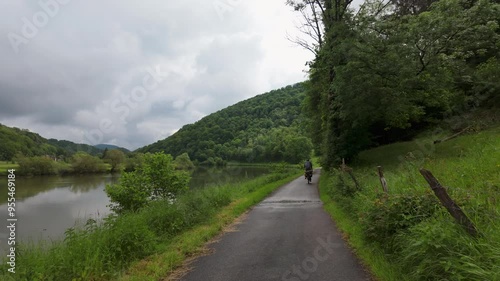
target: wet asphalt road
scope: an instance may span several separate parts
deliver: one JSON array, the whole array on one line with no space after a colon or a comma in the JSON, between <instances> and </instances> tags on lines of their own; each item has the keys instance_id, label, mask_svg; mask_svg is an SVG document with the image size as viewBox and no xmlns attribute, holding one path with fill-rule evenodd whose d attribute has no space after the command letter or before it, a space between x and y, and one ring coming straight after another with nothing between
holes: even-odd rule
<instances>
[{"instance_id":1,"label":"wet asphalt road","mask_svg":"<svg viewBox=\"0 0 500 281\"><path fill-rule=\"evenodd\" d=\"M186 281L221 281L310 280L316 281L329 280L349 281L370 280L369 276L364 270L345 243L328 214L323 210L317 188L317 184L320 172L316 169L312 184L308 185L305 179L301 177L282 187L251 210L241 224L236 226L237 231L224 234L219 242L209 245L215 251L211 255L200 257L190 265L192 270L180 279Z\"/></svg>"}]
</instances>

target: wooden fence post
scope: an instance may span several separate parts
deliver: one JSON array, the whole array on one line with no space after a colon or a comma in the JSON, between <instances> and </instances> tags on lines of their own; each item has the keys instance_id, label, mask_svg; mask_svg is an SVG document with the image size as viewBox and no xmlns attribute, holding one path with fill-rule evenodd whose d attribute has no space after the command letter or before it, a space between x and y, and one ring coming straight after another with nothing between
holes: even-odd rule
<instances>
[{"instance_id":1,"label":"wooden fence post","mask_svg":"<svg viewBox=\"0 0 500 281\"><path fill-rule=\"evenodd\" d=\"M348 167L345 163L345 159L343 157L341 167L342 171L347 172L349 174L351 178L354 182L357 190L361 190L359 183L355 177L352 171L352 168Z\"/></svg>"},{"instance_id":2,"label":"wooden fence post","mask_svg":"<svg viewBox=\"0 0 500 281\"><path fill-rule=\"evenodd\" d=\"M388 189L387 182L384 176L382 166L378 166L378 172L380 180L383 190L387 195L388 193Z\"/></svg>"},{"instance_id":3,"label":"wooden fence post","mask_svg":"<svg viewBox=\"0 0 500 281\"><path fill-rule=\"evenodd\" d=\"M451 199L446 190L438 181L432 174L430 171L424 169L420 169L420 172L426 180L435 194L438 198L442 204L455 219L458 223L462 225L465 229L471 236L475 237L479 236L479 233L475 226L456 203Z\"/></svg>"},{"instance_id":4,"label":"wooden fence post","mask_svg":"<svg viewBox=\"0 0 500 281\"><path fill-rule=\"evenodd\" d=\"M447 137L441 140L436 140L435 139L434 144L437 144L445 141L450 140L457 137L465 132L471 128L473 126L469 126L467 127L461 131L449 137Z\"/></svg>"}]
</instances>

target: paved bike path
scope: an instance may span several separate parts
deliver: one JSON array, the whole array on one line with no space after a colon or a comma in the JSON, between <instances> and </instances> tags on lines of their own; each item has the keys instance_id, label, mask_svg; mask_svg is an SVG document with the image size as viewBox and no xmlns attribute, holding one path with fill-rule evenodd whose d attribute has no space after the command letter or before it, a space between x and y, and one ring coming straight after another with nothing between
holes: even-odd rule
<instances>
[{"instance_id":1,"label":"paved bike path","mask_svg":"<svg viewBox=\"0 0 500 281\"><path fill-rule=\"evenodd\" d=\"M213 251L211 255L200 257L190 265L191 270L180 280L189 281L222 281L311 280L316 281L327 280L352 281L371 280L368 274L363 268L347 246L328 214L323 209L319 196L317 186L319 173L317 169L312 182L309 186L305 179L301 177L282 187L251 210L241 224L236 226L236 231L224 234L218 242L210 245Z\"/></svg>"}]
</instances>

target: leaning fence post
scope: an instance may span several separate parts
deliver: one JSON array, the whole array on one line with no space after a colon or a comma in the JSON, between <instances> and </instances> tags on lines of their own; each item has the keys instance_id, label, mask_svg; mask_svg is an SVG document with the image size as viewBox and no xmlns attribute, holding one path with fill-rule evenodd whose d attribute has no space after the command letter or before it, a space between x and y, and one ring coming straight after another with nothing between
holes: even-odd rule
<instances>
[{"instance_id":1,"label":"leaning fence post","mask_svg":"<svg viewBox=\"0 0 500 281\"><path fill-rule=\"evenodd\" d=\"M354 175L352 171L352 168L348 167L345 163L345 159L343 157L341 167L342 171L347 172L350 176L351 178L354 182L357 190L361 190L359 182L357 180Z\"/></svg>"},{"instance_id":2,"label":"leaning fence post","mask_svg":"<svg viewBox=\"0 0 500 281\"><path fill-rule=\"evenodd\" d=\"M426 180L435 194L441 202L442 204L448 211L456 220L460 224L461 224L470 235L476 237L479 235L478 231L475 226L456 203L451 199L446 190L438 181L432 174L430 171L424 169L420 169L420 172Z\"/></svg>"},{"instance_id":3,"label":"leaning fence post","mask_svg":"<svg viewBox=\"0 0 500 281\"><path fill-rule=\"evenodd\" d=\"M383 190L387 195L388 193L388 189L387 182L384 176L382 166L378 166L378 171L379 177Z\"/></svg>"}]
</instances>

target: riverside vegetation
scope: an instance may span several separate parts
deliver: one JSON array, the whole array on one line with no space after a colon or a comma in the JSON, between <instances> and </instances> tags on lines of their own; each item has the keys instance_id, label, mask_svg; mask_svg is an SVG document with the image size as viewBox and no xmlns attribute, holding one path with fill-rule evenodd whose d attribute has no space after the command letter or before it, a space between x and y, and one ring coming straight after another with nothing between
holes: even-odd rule
<instances>
[{"instance_id":1,"label":"riverside vegetation","mask_svg":"<svg viewBox=\"0 0 500 281\"><path fill-rule=\"evenodd\" d=\"M325 207L332 215L342 230L346 232L350 242L380 280L500 280L500 156L500 125L480 132L464 136L438 144L432 144L436 136L423 136L411 142L396 143L362 152L357 161L352 164L353 172L359 183L358 189L351 178L339 169L323 174L320 188ZM419 173L419 167L424 167L432 172L447 189L450 195L464 211L476 226L480 233L478 238L471 237L450 215L433 194L428 184ZM377 171L377 165L383 165L389 189L389 194L383 194ZM432 150L422 151L422 145Z\"/></svg>"},{"instance_id":2,"label":"riverside vegetation","mask_svg":"<svg viewBox=\"0 0 500 281\"><path fill-rule=\"evenodd\" d=\"M320 184L325 207L329 211L368 265L381 280L500 280L500 252L499 193L500 179L498 115L500 104L500 4L494 0L364 1L358 10L351 6L354 1L334 0L321 1L289 0L288 4L305 17L301 30L312 38L294 40L314 53L315 57L310 63L309 79L305 84L305 110L309 133L324 170ZM448 190L451 196L476 225L481 234L476 238L470 237L440 205L418 170L423 167L431 171ZM434 138L424 135L438 126L449 135L469 129L478 132L433 145ZM383 165L389 186L389 194L382 194L376 168ZM350 175L337 169L344 160L359 183L354 184Z\"/></svg>"},{"instance_id":3,"label":"riverside vegetation","mask_svg":"<svg viewBox=\"0 0 500 281\"><path fill-rule=\"evenodd\" d=\"M133 172L125 173L118 184L106 187L116 213L100 221L88 220L85 225L77 226L66 231L64 240L37 244L24 244L18 245L16 274L8 274L3 262L1 280L112 280L120 277L129 280L156 280L181 264L186 257L197 252L199 248L249 207L258 202L275 189L298 175L299 171L287 169L285 165L276 165L274 173L240 184L218 186L195 190L187 190L187 182L189 178L185 172L176 170L171 156L161 153L145 154L143 164ZM144 267L144 263L153 265ZM154 264L160 262L161 266Z\"/></svg>"}]
</instances>

